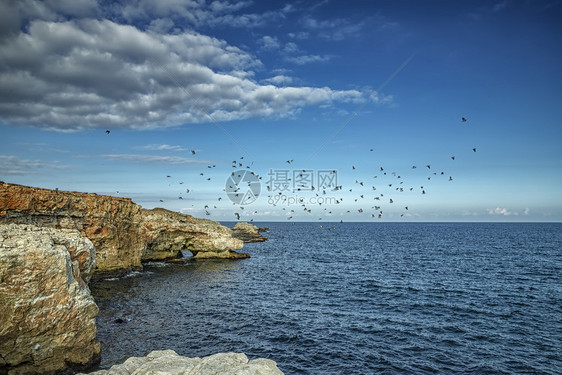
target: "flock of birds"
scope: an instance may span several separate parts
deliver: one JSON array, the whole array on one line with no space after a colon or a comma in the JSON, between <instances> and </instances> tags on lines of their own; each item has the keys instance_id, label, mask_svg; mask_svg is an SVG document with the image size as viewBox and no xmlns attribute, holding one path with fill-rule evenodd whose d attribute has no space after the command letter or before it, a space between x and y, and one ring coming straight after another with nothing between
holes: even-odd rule
<instances>
[{"instance_id":1,"label":"flock of birds","mask_svg":"<svg viewBox=\"0 0 562 375\"><path fill-rule=\"evenodd\" d=\"M392 207L395 213L398 204L401 218L411 213L409 205L405 204L399 205L401 194L410 192L426 195L427 186L432 181L439 178L453 181L453 177L441 169L437 170L430 164L423 165L411 165L410 170L425 171L423 176L425 183L416 185L408 182L407 173L400 173L396 171L388 170L383 166L378 166L370 181L365 181L359 177L366 175L359 173L361 168L351 164L350 169L355 181L353 186L344 189L342 185L330 186L307 186L294 183L292 191L283 191L273 192L270 184L266 185L268 194L267 198L270 205L274 207L280 206L285 215L287 220L300 219L299 211L310 217L317 214L317 220L323 220L326 216L334 221L344 222L342 215L349 214L355 221L358 216L368 215L371 219L382 219L385 211L385 207ZM258 182L264 179L250 170L254 162L247 163L242 155L239 159L232 161L231 166L235 170L230 173L234 180L242 178L242 170L247 170ZM246 209L252 207L231 202L233 206L237 206L233 213L233 220L254 221L254 216L261 214L258 210ZM243 178L239 184L228 183L222 191L237 196L244 193L250 188L251 182ZM208 202L201 207L206 216L210 216L219 203L229 201L218 196L215 203ZM315 203L311 204L311 199L306 198L287 204L287 194L309 192ZM345 204L349 208L355 205L356 209L339 210L336 206L351 200L352 204ZM191 190L184 187L177 199L184 200L184 194L190 194ZM199 177L209 182L213 178L208 176L203 172L199 172ZM289 159L284 162L289 166L293 164L294 159ZM216 169L216 164L208 164L207 169ZM452 154L449 159L453 162L457 159ZM464 124L468 120L462 116L461 120ZM184 181L177 181L177 185L183 185ZM192 155L196 155L196 150L191 150ZM166 179L171 179L172 175L166 175ZM473 147L472 151L477 153L477 148ZM159 203L164 203L164 199L159 199ZM110 135L110 130L106 130L106 134ZM330 173L338 173L335 169ZM335 227L329 227L330 232ZM197 209L193 203L192 208ZM370 148L370 153L375 150ZM307 169L301 172L306 173ZM422 176L418 173L417 177ZM172 186L171 182L167 185Z\"/></svg>"}]
</instances>

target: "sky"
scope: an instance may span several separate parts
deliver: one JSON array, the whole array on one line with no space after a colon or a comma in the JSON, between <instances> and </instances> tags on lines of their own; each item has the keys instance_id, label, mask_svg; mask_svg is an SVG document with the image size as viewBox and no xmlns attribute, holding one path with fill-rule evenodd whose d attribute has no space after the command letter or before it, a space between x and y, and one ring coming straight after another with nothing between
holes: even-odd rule
<instances>
[{"instance_id":1,"label":"sky","mask_svg":"<svg viewBox=\"0 0 562 375\"><path fill-rule=\"evenodd\" d=\"M113 1L97 0L0 0L0 181L38 187L128 197L145 208L159 207L220 221L306 221L325 222L354 221L477 221L562 222L562 25L562 2L558 0L438 1L250 1L158 0Z\"/></svg>"}]
</instances>

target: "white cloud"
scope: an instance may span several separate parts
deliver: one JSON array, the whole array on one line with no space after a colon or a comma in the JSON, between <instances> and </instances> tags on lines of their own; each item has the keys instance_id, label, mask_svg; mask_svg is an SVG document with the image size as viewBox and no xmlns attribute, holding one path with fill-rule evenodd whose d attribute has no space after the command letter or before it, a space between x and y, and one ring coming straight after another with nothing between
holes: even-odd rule
<instances>
[{"instance_id":1,"label":"white cloud","mask_svg":"<svg viewBox=\"0 0 562 375\"><path fill-rule=\"evenodd\" d=\"M101 157L114 160L121 160L134 162L141 163L160 164L173 165L196 164L208 164L210 161L191 159L175 156L158 156L154 155L134 154L107 154Z\"/></svg>"},{"instance_id":2,"label":"white cloud","mask_svg":"<svg viewBox=\"0 0 562 375\"><path fill-rule=\"evenodd\" d=\"M512 215L512 211L511 213L507 208L502 208L498 207L494 209L487 209L488 214L493 215L502 215L507 216Z\"/></svg>"},{"instance_id":3,"label":"white cloud","mask_svg":"<svg viewBox=\"0 0 562 375\"><path fill-rule=\"evenodd\" d=\"M287 56L285 59L286 61L294 63L298 65L303 65L313 63L324 62L328 61L332 58L331 57L327 55L302 55L298 56Z\"/></svg>"},{"instance_id":4,"label":"white cloud","mask_svg":"<svg viewBox=\"0 0 562 375\"><path fill-rule=\"evenodd\" d=\"M62 165L55 163L47 163L42 161L36 160L29 160L21 159L15 156L0 155L0 175L19 175L36 174L41 172L45 169L66 169L70 167Z\"/></svg>"},{"instance_id":5,"label":"white cloud","mask_svg":"<svg viewBox=\"0 0 562 375\"><path fill-rule=\"evenodd\" d=\"M141 146L137 147L137 149L154 151L184 151L188 149L178 145L156 144L148 144L150 145Z\"/></svg>"},{"instance_id":6,"label":"white cloud","mask_svg":"<svg viewBox=\"0 0 562 375\"><path fill-rule=\"evenodd\" d=\"M530 209L529 208L525 208L523 212L511 211L506 208L503 208L497 207L494 209L487 209L487 213L490 215L497 215L510 216L529 215L530 211Z\"/></svg>"},{"instance_id":7,"label":"white cloud","mask_svg":"<svg viewBox=\"0 0 562 375\"><path fill-rule=\"evenodd\" d=\"M195 26L202 26L211 27L222 26L252 28L263 26L281 20L289 13L295 10L291 7L285 6L277 10L260 13L244 13L240 11L251 5L252 1L207 1L185 0L130 0L118 2L111 7L108 16L121 17L128 22L139 24L145 21L157 18L168 18Z\"/></svg>"},{"instance_id":8,"label":"white cloud","mask_svg":"<svg viewBox=\"0 0 562 375\"><path fill-rule=\"evenodd\" d=\"M36 20L30 22L26 31L6 38L0 43L0 116L5 123L27 125L64 131L71 131L90 128L116 128L149 129L212 121L224 121L267 116L290 116L305 106L329 104L335 101L361 101L362 94L355 90L333 90L329 88L299 87L277 87L270 84L262 85L253 80L253 69L262 67L262 63L252 55L221 40L191 31L165 34L151 30L142 31L133 26L118 24L109 20L78 19L61 22ZM326 61L330 57L311 55L292 57L291 62L301 64Z\"/></svg>"},{"instance_id":9,"label":"white cloud","mask_svg":"<svg viewBox=\"0 0 562 375\"><path fill-rule=\"evenodd\" d=\"M293 82L293 78L285 75L276 75L276 76L263 80L263 82L268 83L270 83L278 86L281 85L287 85Z\"/></svg>"},{"instance_id":10,"label":"white cloud","mask_svg":"<svg viewBox=\"0 0 562 375\"><path fill-rule=\"evenodd\" d=\"M320 21L314 18L308 17L304 17L301 22L306 29L313 31L315 35L327 40L340 41L351 37L355 37L359 36L365 27L365 23L346 19L333 19Z\"/></svg>"},{"instance_id":11,"label":"white cloud","mask_svg":"<svg viewBox=\"0 0 562 375\"><path fill-rule=\"evenodd\" d=\"M267 36L264 36L258 40L258 43L263 50L275 50L280 48L280 44L277 38L275 37L270 36L266 35Z\"/></svg>"},{"instance_id":12,"label":"white cloud","mask_svg":"<svg viewBox=\"0 0 562 375\"><path fill-rule=\"evenodd\" d=\"M289 53L295 53L299 52L299 50L297 44L293 42L289 42L287 43L286 43L284 48L283 49L284 52Z\"/></svg>"}]
</instances>

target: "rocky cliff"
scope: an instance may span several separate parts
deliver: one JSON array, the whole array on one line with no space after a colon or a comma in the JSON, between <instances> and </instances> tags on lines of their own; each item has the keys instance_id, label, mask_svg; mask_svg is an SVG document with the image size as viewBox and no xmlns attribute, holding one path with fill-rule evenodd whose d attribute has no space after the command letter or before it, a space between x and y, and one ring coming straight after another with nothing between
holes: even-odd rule
<instances>
[{"instance_id":1,"label":"rocky cliff","mask_svg":"<svg viewBox=\"0 0 562 375\"><path fill-rule=\"evenodd\" d=\"M28 225L0 225L0 373L19 374L48 374L72 368L78 369L86 367L99 359L100 345L96 338L96 318L98 310L86 284L90 277L95 264L94 247L91 241L81 235L78 230L45 228Z\"/></svg>"},{"instance_id":2,"label":"rocky cliff","mask_svg":"<svg viewBox=\"0 0 562 375\"><path fill-rule=\"evenodd\" d=\"M96 318L98 309L91 296L87 284L91 278L120 274L142 267L142 260L162 260L181 256L181 250L189 250L198 258L241 258L249 255L232 251L243 247L243 241L231 237L231 230L211 220L199 219L162 209L145 210L128 199L93 194L41 189L0 182L0 374L49 374L85 367L99 360L100 345L96 338Z\"/></svg>"},{"instance_id":3,"label":"rocky cliff","mask_svg":"<svg viewBox=\"0 0 562 375\"><path fill-rule=\"evenodd\" d=\"M143 261L154 260L164 260L181 256L180 250L190 250L196 258L207 258L211 257L224 258L244 258L250 255L243 253L237 253L230 250L243 248L243 242L232 237L232 231L216 222L206 219L201 219L159 208L150 210L142 210L145 235L147 246L142 258Z\"/></svg>"},{"instance_id":4,"label":"rocky cliff","mask_svg":"<svg viewBox=\"0 0 562 375\"><path fill-rule=\"evenodd\" d=\"M209 220L199 219L162 209L144 210L130 199L93 194L42 189L0 182L0 223L32 224L43 227L75 229L91 240L96 250L96 266L94 278L123 274L142 267L142 260L157 260L177 257L182 249L191 250L196 257L209 257L236 258L249 256L231 251L243 248L243 241L232 238L230 229Z\"/></svg>"}]
</instances>

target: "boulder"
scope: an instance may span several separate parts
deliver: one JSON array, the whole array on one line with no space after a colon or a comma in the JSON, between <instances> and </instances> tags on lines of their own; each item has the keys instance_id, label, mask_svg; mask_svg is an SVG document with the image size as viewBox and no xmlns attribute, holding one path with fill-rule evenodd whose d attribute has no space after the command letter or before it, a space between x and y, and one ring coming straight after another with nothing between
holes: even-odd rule
<instances>
[{"instance_id":1,"label":"boulder","mask_svg":"<svg viewBox=\"0 0 562 375\"><path fill-rule=\"evenodd\" d=\"M0 373L19 374L48 374L66 370L86 368L99 360L100 344L96 339L96 317L99 310L90 294L87 284L95 265L94 246L90 240L82 236L78 230L45 228L30 225L0 224Z\"/></svg>"},{"instance_id":2,"label":"boulder","mask_svg":"<svg viewBox=\"0 0 562 375\"><path fill-rule=\"evenodd\" d=\"M181 375L185 374L194 375L284 375L273 360L265 359L261 359L249 360L245 354L241 353L221 353L201 358L197 357L191 358L178 355L174 350L163 350L161 351L153 351L145 357L132 357L128 359L122 364L112 366L109 370L101 370L89 374L92 375Z\"/></svg>"}]
</instances>

